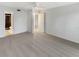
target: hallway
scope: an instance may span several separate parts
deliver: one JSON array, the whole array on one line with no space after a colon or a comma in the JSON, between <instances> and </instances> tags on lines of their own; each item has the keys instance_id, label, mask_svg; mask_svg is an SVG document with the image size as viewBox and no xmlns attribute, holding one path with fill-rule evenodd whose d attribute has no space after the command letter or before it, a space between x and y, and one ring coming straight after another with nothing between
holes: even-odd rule
<instances>
[{"instance_id":1,"label":"hallway","mask_svg":"<svg viewBox=\"0 0 79 59\"><path fill-rule=\"evenodd\" d=\"M74 43L60 38L46 34L42 33L36 33L32 34L32 33L27 32L25 33L18 34L16 35L8 36L4 38L0 38L0 48L1 46L0 51L0 56L9 57L23 57L23 56L27 57L31 56L29 57L35 57L33 56L40 57L40 56L43 57L57 57L55 56L60 57L65 57L63 56L67 57L66 56L68 57L73 56L74 57L79 56L79 44Z\"/></svg>"}]
</instances>

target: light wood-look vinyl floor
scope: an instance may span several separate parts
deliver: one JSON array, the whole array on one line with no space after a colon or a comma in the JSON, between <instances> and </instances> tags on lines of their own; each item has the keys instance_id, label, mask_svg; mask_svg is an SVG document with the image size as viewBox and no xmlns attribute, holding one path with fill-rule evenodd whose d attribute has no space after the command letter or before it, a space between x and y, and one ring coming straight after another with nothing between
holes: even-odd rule
<instances>
[{"instance_id":1,"label":"light wood-look vinyl floor","mask_svg":"<svg viewBox=\"0 0 79 59\"><path fill-rule=\"evenodd\" d=\"M74 57L78 56L79 58L79 44L74 43L60 38L53 36L43 33L37 33L31 34L33 33L29 33L25 32L27 33L23 33L15 35L8 36L4 38L0 38L0 56L3 57Z\"/></svg>"}]
</instances>

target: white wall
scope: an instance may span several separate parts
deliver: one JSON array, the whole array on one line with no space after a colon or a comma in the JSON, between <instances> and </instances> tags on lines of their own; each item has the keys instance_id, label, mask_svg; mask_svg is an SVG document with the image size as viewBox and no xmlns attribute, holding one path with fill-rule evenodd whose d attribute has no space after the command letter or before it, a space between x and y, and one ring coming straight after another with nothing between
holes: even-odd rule
<instances>
[{"instance_id":1,"label":"white wall","mask_svg":"<svg viewBox=\"0 0 79 59\"><path fill-rule=\"evenodd\" d=\"M5 25L4 22L5 24L4 19L4 15L3 10L0 10L0 37L4 37L4 35Z\"/></svg>"},{"instance_id":2,"label":"white wall","mask_svg":"<svg viewBox=\"0 0 79 59\"><path fill-rule=\"evenodd\" d=\"M45 22L46 20L45 28L45 32L49 34L57 36L71 41L79 43L79 4L75 4L75 5L64 6L50 9L46 11L46 19Z\"/></svg>"},{"instance_id":3,"label":"white wall","mask_svg":"<svg viewBox=\"0 0 79 59\"><path fill-rule=\"evenodd\" d=\"M16 34L17 33L26 32L27 30L27 12L25 12L21 10L20 12L15 11L14 14L14 33Z\"/></svg>"},{"instance_id":4,"label":"white wall","mask_svg":"<svg viewBox=\"0 0 79 59\"><path fill-rule=\"evenodd\" d=\"M32 32L32 30L33 26L32 28L33 22L33 17L32 10L28 10L27 15L28 13L27 18L28 18L27 23L27 28L28 32Z\"/></svg>"},{"instance_id":5,"label":"white wall","mask_svg":"<svg viewBox=\"0 0 79 59\"><path fill-rule=\"evenodd\" d=\"M19 34L17 33L27 32L28 29L27 28L28 24L27 26L27 19L28 21L27 15L28 15L27 11L21 9L20 13L19 11L18 13L17 9L5 7L0 7L0 37L4 37L5 35L5 12L8 12L13 14L13 34Z\"/></svg>"}]
</instances>

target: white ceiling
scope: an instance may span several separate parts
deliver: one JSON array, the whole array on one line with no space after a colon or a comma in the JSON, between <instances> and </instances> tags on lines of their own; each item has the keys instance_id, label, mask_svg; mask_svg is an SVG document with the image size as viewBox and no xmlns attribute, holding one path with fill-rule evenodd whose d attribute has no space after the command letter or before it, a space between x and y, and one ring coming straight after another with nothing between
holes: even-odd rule
<instances>
[{"instance_id":1,"label":"white ceiling","mask_svg":"<svg viewBox=\"0 0 79 59\"><path fill-rule=\"evenodd\" d=\"M27 9L31 9L36 6L41 7L45 9L54 8L55 7L67 5L77 3L75 2L0 2L0 6L2 6L14 8L18 8Z\"/></svg>"},{"instance_id":2,"label":"white ceiling","mask_svg":"<svg viewBox=\"0 0 79 59\"><path fill-rule=\"evenodd\" d=\"M53 8L57 7L62 6L73 4L76 4L78 2L38 2L35 4L39 7L41 7L45 9Z\"/></svg>"},{"instance_id":3,"label":"white ceiling","mask_svg":"<svg viewBox=\"0 0 79 59\"><path fill-rule=\"evenodd\" d=\"M32 9L32 7L35 7L35 3L33 2L0 2L0 6L4 7L17 8L28 9Z\"/></svg>"}]
</instances>

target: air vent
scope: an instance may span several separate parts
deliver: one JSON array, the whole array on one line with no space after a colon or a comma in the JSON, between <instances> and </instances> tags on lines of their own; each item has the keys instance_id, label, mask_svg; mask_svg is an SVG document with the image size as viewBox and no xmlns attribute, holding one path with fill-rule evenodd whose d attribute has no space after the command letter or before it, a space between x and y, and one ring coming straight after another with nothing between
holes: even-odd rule
<instances>
[{"instance_id":1,"label":"air vent","mask_svg":"<svg viewBox=\"0 0 79 59\"><path fill-rule=\"evenodd\" d=\"M17 9L17 11L22 11L19 9Z\"/></svg>"}]
</instances>

